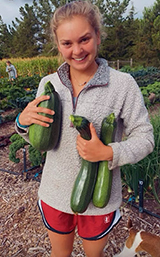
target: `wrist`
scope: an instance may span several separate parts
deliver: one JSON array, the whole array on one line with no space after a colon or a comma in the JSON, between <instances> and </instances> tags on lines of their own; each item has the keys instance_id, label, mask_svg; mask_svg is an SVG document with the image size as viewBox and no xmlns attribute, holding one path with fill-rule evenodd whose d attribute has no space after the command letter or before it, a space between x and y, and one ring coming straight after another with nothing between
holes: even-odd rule
<instances>
[{"instance_id":1,"label":"wrist","mask_svg":"<svg viewBox=\"0 0 160 257\"><path fill-rule=\"evenodd\" d=\"M110 161L114 160L113 159L113 150L111 146L106 146L105 144L105 148L104 151L105 149L104 154L103 160Z\"/></svg>"},{"instance_id":2,"label":"wrist","mask_svg":"<svg viewBox=\"0 0 160 257\"><path fill-rule=\"evenodd\" d=\"M22 128L26 128L30 126L27 125L24 125L20 124L19 119L19 117L21 113L19 113L16 118L16 122L18 126L18 127Z\"/></svg>"}]
</instances>

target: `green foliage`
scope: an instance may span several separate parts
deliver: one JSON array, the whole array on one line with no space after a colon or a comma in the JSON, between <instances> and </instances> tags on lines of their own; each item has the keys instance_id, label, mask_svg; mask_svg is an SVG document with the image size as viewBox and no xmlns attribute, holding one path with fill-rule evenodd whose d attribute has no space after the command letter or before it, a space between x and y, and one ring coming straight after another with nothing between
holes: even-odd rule
<instances>
[{"instance_id":1,"label":"green foliage","mask_svg":"<svg viewBox=\"0 0 160 257\"><path fill-rule=\"evenodd\" d=\"M160 101L160 71L158 68L152 67L147 67L147 68L129 72L135 79L141 90L142 94L144 98L145 104L147 108L153 104ZM154 92L155 96L152 100L149 99L151 93L153 94Z\"/></svg>"},{"instance_id":2,"label":"green foliage","mask_svg":"<svg viewBox=\"0 0 160 257\"><path fill-rule=\"evenodd\" d=\"M36 95L37 89L40 79L40 77L39 76L39 82L38 79L37 75L34 79L34 77L32 78L28 77L24 78L18 77L15 81L11 82L6 79L1 79L0 82L0 109L6 110L12 108L19 108L24 109L28 103L34 99ZM28 85L30 86L25 89L26 88L24 87Z\"/></svg>"},{"instance_id":3,"label":"green foliage","mask_svg":"<svg viewBox=\"0 0 160 257\"><path fill-rule=\"evenodd\" d=\"M154 132L155 147L153 153L151 153L150 158L150 170L151 168L150 175L150 179L151 187L153 191L153 193L157 201L160 203L160 199L158 195L159 195L160 189L160 111L157 115L153 116L151 116L151 122L153 126Z\"/></svg>"},{"instance_id":4,"label":"green foliage","mask_svg":"<svg viewBox=\"0 0 160 257\"><path fill-rule=\"evenodd\" d=\"M134 68L133 68L129 66L125 66L120 70L123 72L127 72L131 74L133 76L140 88L143 96L144 98L145 104L147 108L151 106L151 105L160 101L160 71L159 69L155 67L151 67L143 68L142 66L138 66ZM155 94L155 95L152 100L151 97L150 99L151 94Z\"/></svg>"},{"instance_id":5,"label":"green foliage","mask_svg":"<svg viewBox=\"0 0 160 257\"><path fill-rule=\"evenodd\" d=\"M154 103L159 102L160 102L160 82L155 82L155 83L147 85L146 87L141 87L141 91L144 97L144 98L148 98L151 93L154 93L155 94L155 98L153 100Z\"/></svg>"},{"instance_id":6,"label":"green foliage","mask_svg":"<svg viewBox=\"0 0 160 257\"><path fill-rule=\"evenodd\" d=\"M10 139L11 143L9 147L9 158L12 162L19 163L20 161L20 159L18 158L16 158L17 151L22 148L23 148L27 145L29 145L28 149L29 153L29 159L32 165L35 166L39 166L45 159L45 153L42 154L41 152L37 150L27 142L26 143L25 139L18 134L15 134L10 137Z\"/></svg>"},{"instance_id":7,"label":"green foliage","mask_svg":"<svg viewBox=\"0 0 160 257\"><path fill-rule=\"evenodd\" d=\"M130 73L135 79L140 87L143 87L149 85L147 84L152 84L156 82L160 82L160 70L158 68L154 67L148 67L146 68L140 69L136 71L130 72Z\"/></svg>"},{"instance_id":8,"label":"green foliage","mask_svg":"<svg viewBox=\"0 0 160 257\"><path fill-rule=\"evenodd\" d=\"M31 145L29 145L29 150L28 148L29 154L29 159L33 166L39 166L42 162L43 159L42 156L41 152L36 149Z\"/></svg>"},{"instance_id":9,"label":"green foliage","mask_svg":"<svg viewBox=\"0 0 160 257\"><path fill-rule=\"evenodd\" d=\"M127 8L130 1L131 0L122 0L124 1L115 0L113 1L107 0L104 2L103 0L104 7L103 5L103 10L101 7L101 12L103 12L103 16L104 22L103 20L104 25L108 27L109 26L113 26L115 27L121 23L119 22L123 22L124 18L124 13L125 13ZM99 0L98 2L97 0L97 6L98 4Z\"/></svg>"},{"instance_id":10,"label":"green foliage","mask_svg":"<svg viewBox=\"0 0 160 257\"><path fill-rule=\"evenodd\" d=\"M131 73L132 76L132 72L133 73L137 71L142 70L145 68L141 65L133 67L129 66L130 65L126 65L124 66L119 70L123 72Z\"/></svg>"},{"instance_id":11,"label":"green foliage","mask_svg":"<svg viewBox=\"0 0 160 257\"><path fill-rule=\"evenodd\" d=\"M18 78L13 81L8 81L8 79L6 78L1 78L0 81L0 109L6 110L10 108L19 108L24 109L28 103L34 99L36 95L37 89L41 78L49 73L52 73L57 70L58 66L59 66L60 62L58 58L50 57L40 57L42 58L22 59L13 59L13 63L14 63L17 69L19 75ZM5 62L1 60L0 65L0 69L2 66L1 72L8 76L9 75L5 73Z\"/></svg>"},{"instance_id":12,"label":"green foliage","mask_svg":"<svg viewBox=\"0 0 160 257\"><path fill-rule=\"evenodd\" d=\"M12 42L14 46L14 48L12 52L12 56L15 57L31 57L36 56L40 48L39 40L38 35L40 29L39 27L39 23L35 13L34 10L33 6L30 6L26 3L24 8L22 7L19 9L20 13L23 18L20 20L18 19L16 20L18 24L19 25L15 26L16 30L14 31L13 36Z\"/></svg>"},{"instance_id":13,"label":"green foliage","mask_svg":"<svg viewBox=\"0 0 160 257\"><path fill-rule=\"evenodd\" d=\"M148 8L144 8L143 14L143 18L140 23L140 25L137 36L137 42L135 46L135 58L140 61L144 63L147 66L151 64L151 62L153 66L159 67L160 65L160 54L159 56L160 46L159 42L160 36L159 31L160 23L160 19L159 15L160 9L160 1L156 0L153 6L152 6Z\"/></svg>"},{"instance_id":14,"label":"green foliage","mask_svg":"<svg viewBox=\"0 0 160 257\"><path fill-rule=\"evenodd\" d=\"M20 76L14 81L10 83L14 86L15 85L17 85L19 87L23 88L27 90L37 90L39 83L41 79L41 76L37 74L38 75L28 76L24 76L26 77Z\"/></svg>"},{"instance_id":15,"label":"green foliage","mask_svg":"<svg viewBox=\"0 0 160 257\"><path fill-rule=\"evenodd\" d=\"M148 191L149 186L150 187L157 201L160 203L160 199L158 198L158 194L160 191L160 187L158 186L157 188L157 183L155 183L156 181L160 182L160 115L158 114L159 115L151 116L151 122L153 126L154 132L155 147L153 152L139 162L135 164L128 164L121 167L121 171L122 181L134 191L135 197L137 197L138 193L138 181L143 179L144 183L144 187L145 191Z\"/></svg>"},{"instance_id":16,"label":"green foliage","mask_svg":"<svg viewBox=\"0 0 160 257\"><path fill-rule=\"evenodd\" d=\"M19 149L24 148L24 146L28 144L20 135L16 134L12 135L10 138L11 144L9 146L9 158L12 162L19 163L20 161L20 159L18 158L16 158L16 154Z\"/></svg>"},{"instance_id":17,"label":"green foliage","mask_svg":"<svg viewBox=\"0 0 160 257\"><path fill-rule=\"evenodd\" d=\"M11 45L12 47L12 36L8 29L6 24L4 24L2 19L0 15L0 59L5 58L6 58L9 56Z\"/></svg>"},{"instance_id":18,"label":"green foliage","mask_svg":"<svg viewBox=\"0 0 160 257\"><path fill-rule=\"evenodd\" d=\"M40 81L42 77L50 73L52 73L56 71L58 67L61 62L62 61L57 58L51 57L40 57L42 58L20 59L16 58L11 60L14 64L17 69L19 77L13 81L8 81L8 79L4 76L8 76L8 75L5 71L5 61L1 61L0 63L0 67L1 73L4 77L1 77L0 82L0 109L6 110L10 108L19 108L24 109L27 104L35 98L38 86Z\"/></svg>"}]
</instances>

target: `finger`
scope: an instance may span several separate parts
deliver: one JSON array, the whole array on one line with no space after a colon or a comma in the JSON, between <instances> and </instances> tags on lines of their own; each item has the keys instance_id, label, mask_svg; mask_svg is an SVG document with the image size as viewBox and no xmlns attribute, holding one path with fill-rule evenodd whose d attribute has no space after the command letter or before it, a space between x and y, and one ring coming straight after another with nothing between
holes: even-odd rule
<instances>
[{"instance_id":1,"label":"finger","mask_svg":"<svg viewBox=\"0 0 160 257\"><path fill-rule=\"evenodd\" d=\"M37 107L33 110L37 113L43 113L51 115L54 115L55 113L55 111L44 107Z\"/></svg>"},{"instance_id":2,"label":"finger","mask_svg":"<svg viewBox=\"0 0 160 257\"><path fill-rule=\"evenodd\" d=\"M36 106L41 102L47 100L51 99L50 98L50 96L48 95L42 95L34 99L31 103Z\"/></svg>"},{"instance_id":3,"label":"finger","mask_svg":"<svg viewBox=\"0 0 160 257\"><path fill-rule=\"evenodd\" d=\"M85 147L87 142L86 141L86 140L81 137L80 134L78 134L77 139L77 145L82 148L84 148Z\"/></svg>"},{"instance_id":4,"label":"finger","mask_svg":"<svg viewBox=\"0 0 160 257\"><path fill-rule=\"evenodd\" d=\"M79 154L84 160L85 158L85 154L81 148L80 146L79 148L78 144L76 147Z\"/></svg>"},{"instance_id":5,"label":"finger","mask_svg":"<svg viewBox=\"0 0 160 257\"><path fill-rule=\"evenodd\" d=\"M97 134L95 129L92 122L91 124L90 122L90 128L91 134L91 138L96 137L97 137Z\"/></svg>"},{"instance_id":6,"label":"finger","mask_svg":"<svg viewBox=\"0 0 160 257\"><path fill-rule=\"evenodd\" d=\"M43 123L50 123L54 122L54 120L52 116L50 117L44 116L46 115L41 114L34 112L36 113L32 113L32 114L27 116L28 118L28 123L33 124L33 123L41 125L42 124L44 125L42 126L47 125Z\"/></svg>"},{"instance_id":7,"label":"finger","mask_svg":"<svg viewBox=\"0 0 160 257\"><path fill-rule=\"evenodd\" d=\"M53 117L49 117L39 114L37 114L34 116L35 120L39 120L43 122L53 123L52 122L54 121Z\"/></svg>"},{"instance_id":8,"label":"finger","mask_svg":"<svg viewBox=\"0 0 160 257\"><path fill-rule=\"evenodd\" d=\"M34 123L37 124L44 126L48 126L44 123L52 123L54 121L53 116L47 117L48 116L41 114L43 113L39 113L35 112L32 109L32 111L20 113L22 114L19 116L19 120L20 124L25 125L30 125Z\"/></svg>"},{"instance_id":9,"label":"finger","mask_svg":"<svg viewBox=\"0 0 160 257\"><path fill-rule=\"evenodd\" d=\"M40 121L42 120L34 120L34 122L33 123L44 127L48 127L52 124L51 123Z\"/></svg>"}]
</instances>

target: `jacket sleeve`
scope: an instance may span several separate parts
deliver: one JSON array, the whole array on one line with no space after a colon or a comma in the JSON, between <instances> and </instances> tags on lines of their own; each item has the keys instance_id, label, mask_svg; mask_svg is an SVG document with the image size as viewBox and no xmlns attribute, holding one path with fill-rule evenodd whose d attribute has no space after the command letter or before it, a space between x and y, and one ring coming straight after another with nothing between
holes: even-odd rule
<instances>
[{"instance_id":1,"label":"jacket sleeve","mask_svg":"<svg viewBox=\"0 0 160 257\"><path fill-rule=\"evenodd\" d=\"M113 169L118 166L121 166L127 164L133 164L138 162L144 158L153 151L154 147L154 143L153 128L150 122L147 109L145 108L143 97L139 88L135 80L130 76L128 86L129 89L127 90L123 104L120 114L120 119L122 120L124 136L122 142L116 142L109 144L113 150L113 160L109 162L109 169Z\"/></svg>"}]
</instances>

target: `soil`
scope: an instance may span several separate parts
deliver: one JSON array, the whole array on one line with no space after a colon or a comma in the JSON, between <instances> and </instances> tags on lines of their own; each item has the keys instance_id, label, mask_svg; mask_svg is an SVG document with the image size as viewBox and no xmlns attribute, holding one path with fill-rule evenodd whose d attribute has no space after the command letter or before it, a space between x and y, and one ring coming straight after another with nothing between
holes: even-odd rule
<instances>
[{"instance_id":1,"label":"soil","mask_svg":"<svg viewBox=\"0 0 160 257\"><path fill-rule=\"evenodd\" d=\"M37 193L41 177L42 166L28 172L23 172L24 168L23 159L24 153L21 148L17 153L17 157L21 159L20 163L14 163L9 160L9 145L10 143L9 138L12 133L15 133L14 126L14 122L7 122L0 126L0 208L0 257L49 257L51 249L49 240L46 229L43 224L37 205ZM126 239L128 235L127 224L128 219L131 218L133 225L136 229L144 229L144 230L160 236L160 205L155 200L152 194L146 194L144 197L144 209L149 211L149 214L145 211L140 215L137 203L137 209L123 201L121 205L121 209L122 217L120 221L109 234L109 240L105 248L106 257L113 257L115 254L120 252L124 245ZM76 232L72 257L81 257L85 256L82 245L81 239ZM123 199L128 200L130 196L125 187L123 189ZM148 253L143 252L138 256L143 256L150 257ZM31 165L27 158L27 170ZM3 140L1 136L6 136ZM155 113L155 109L151 111Z\"/></svg>"}]
</instances>

